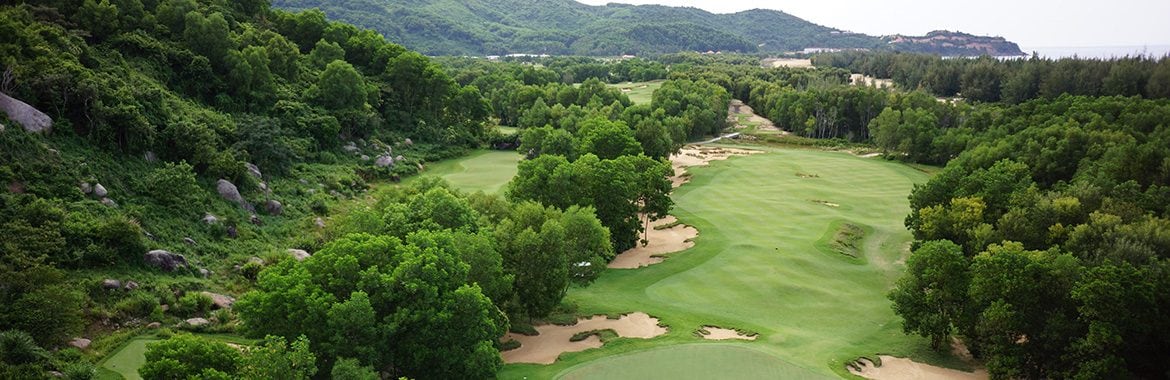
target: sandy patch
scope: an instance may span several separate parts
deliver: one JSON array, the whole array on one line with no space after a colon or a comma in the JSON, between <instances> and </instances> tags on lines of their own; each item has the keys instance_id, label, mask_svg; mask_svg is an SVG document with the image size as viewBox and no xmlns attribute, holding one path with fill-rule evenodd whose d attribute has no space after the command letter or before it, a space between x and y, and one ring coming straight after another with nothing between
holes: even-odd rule
<instances>
[{"instance_id":1,"label":"sandy patch","mask_svg":"<svg viewBox=\"0 0 1170 380\"><path fill-rule=\"evenodd\" d=\"M506 334L501 341L516 340L522 345L518 348L503 352L501 355L505 363L522 363L553 364L562 353L582 351L603 346L596 334L578 342L569 341L575 334L590 331L611 329L621 337L647 339L665 334L668 330L664 327L659 326L659 320L641 312L624 315L615 320L602 315L579 319L576 325L569 326L547 325L534 326L539 334L534 336L528 336L512 333Z\"/></svg>"},{"instance_id":2,"label":"sandy patch","mask_svg":"<svg viewBox=\"0 0 1170 380\"><path fill-rule=\"evenodd\" d=\"M878 88L893 88L894 86L892 79L880 79L860 74L851 74L850 79L851 84L858 86L868 86Z\"/></svg>"},{"instance_id":3,"label":"sandy patch","mask_svg":"<svg viewBox=\"0 0 1170 380\"><path fill-rule=\"evenodd\" d=\"M778 68L782 67L797 68L812 68L813 66L810 59L779 58L771 58L763 60L763 65L766 67Z\"/></svg>"},{"instance_id":4,"label":"sandy patch","mask_svg":"<svg viewBox=\"0 0 1170 380\"><path fill-rule=\"evenodd\" d=\"M648 242L646 246L639 245L618 255L608 264L608 268L623 269L634 269L660 263L665 259L660 255L686 250L694 246L692 239L698 236L698 230L692 227L677 223L677 219L673 216L668 216L657 221L653 221L643 236ZM673 224L670 228L659 228Z\"/></svg>"},{"instance_id":5,"label":"sandy patch","mask_svg":"<svg viewBox=\"0 0 1170 380\"><path fill-rule=\"evenodd\" d=\"M882 365L878 368L873 362L865 358L858 359L855 366L850 364L849 371L854 375L877 380L895 379L900 380L931 379L948 380L981 380L988 379L989 375L985 369L980 369L973 372L967 372L919 363L906 359L880 355Z\"/></svg>"},{"instance_id":6,"label":"sandy patch","mask_svg":"<svg viewBox=\"0 0 1170 380\"><path fill-rule=\"evenodd\" d=\"M738 100L733 100L729 103L728 122L738 130L747 128L752 124L756 125L755 132L768 133L778 133L786 135L790 133L778 129L770 120L756 114L753 108Z\"/></svg>"},{"instance_id":7,"label":"sandy patch","mask_svg":"<svg viewBox=\"0 0 1170 380\"><path fill-rule=\"evenodd\" d=\"M753 341L757 339L758 335L744 335L744 334L732 329L728 329L712 326L703 326L699 332L704 339L713 340L728 340L732 339L749 340Z\"/></svg>"},{"instance_id":8,"label":"sandy patch","mask_svg":"<svg viewBox=\"0 0 1170 380\"><path fill-rule=\"evenodd\" d=\"M731 148L697 146L698 145L690 145L682 148L679 153L671 156L672 167L674 168L674 175L671 179L674 187L680 186L689 180L685 170L686 167L706 166L712 161L725 160L734 156L744 156L752 154L764 153L761 151Z\"/></svg>"},{"instance_id":9,"label":"sandy patch","mask_svg":"<svg viewBox=\"0 0 1170 380\"><path fill-rule=\"evenodd\" d=\"M860 155L857 157L866 158L873 158L882 156L882 153L878 152L873 152L875 153L871 153Z\"/></svg>"}]
</instances>

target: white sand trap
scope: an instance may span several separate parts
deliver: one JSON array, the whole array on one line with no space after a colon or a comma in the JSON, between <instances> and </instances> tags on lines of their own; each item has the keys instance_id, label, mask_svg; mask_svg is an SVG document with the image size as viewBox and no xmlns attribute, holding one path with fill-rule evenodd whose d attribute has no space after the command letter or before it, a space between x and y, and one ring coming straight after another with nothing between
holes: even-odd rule
<instances>
[{"instance_id":1,"label":"white sand trap","mask_svg":"<svg viewBox=\"0 0 1170 380\"><path fill-rule=\"evenodd\" d=\"M710 161L725 160L734 156L744 156L752 154L763 153L762 151L732 148L712 147L707 147L692 145L681 148L680 153L670 156L675 175L671 178L673 186L677 188L689 180L686 174L685 168L690 167L709 165Z\"/></svg>"},{"instance_id":2,"label":"white sand trap","mask_svg":"<svg viewBox=\"0 0 1170 380\"><path fill-rule=\"evenodd\" d=\"M547 325L534 326L540 335L531 336L509 333L503 337L503 341L515 339L522 345L518 348L502 352L501 355L505 363L520 363L553 364L562 353L583 351L603 346L596 334L578 342L569 341L575 334L590 331L612 329L619 337L647 339L665 334L668 330L664 327L659 326L659 320L641 312L624 315L619 319L614 320L602 315L579 319L576 325L569 326Z\"/></svg>"},{"instance_id":3,"label":"white sand trap","mask_svg":"<svg viewBox=\"0 0 1170 380\"><path fill-rule=\"evenodd\" d=\"M608 268L623 269L634 269L659 263L665 259L660 255L670 253L679 252L690 248L694 246L692 239L698 236L698 230L690 226L679 224L669 228L658 229L657 226L664 226L677 223L677 219L672 215L651 223L644 236L648 241L647 245L643 246L639 243L636 247L628 250L618 255L608 264Z\"/></svg>"},{"instance_id":4,"label":"white sand trap","mask_svg":"<svg viewBox=\"0 0 1170 380\"><path fill-rule=\"evenodd\" d=\"M764 61L764 65L774 68L784 67L797 68L812 68L813 66L810 59L777 58L771 58Z\"/></svg>"},{"instance_id":5,"label":"white sand trap","mask_svg":"<svg viewBox=\"0 0 1170 380\"><path fill-rule=\"evenodd\" d=\"M959 380L981 380L990 379L986 369L980 369L974 372L967 372L919 363L906 359L883 355L879 357L882 363L880 367L875 366L873 362L865 358L861 358L857 362L861 369L857 369L850 365L849 370L852 374L874 380L916 380L920 379Z\"/></svg>"},{"instance_id":6,"label":"white sand trap","mask_svg":"<svg viewBox=\"0 0 1170 380\"><path fill-rule=\"evenodd\" d=\"M736 330L723 328L712 326L703 326L699 333L704 339L713 340L728 340L732 339L749 340L753 341L757 339L758 335L745 335Z\"/></svg>"}]
</instances>

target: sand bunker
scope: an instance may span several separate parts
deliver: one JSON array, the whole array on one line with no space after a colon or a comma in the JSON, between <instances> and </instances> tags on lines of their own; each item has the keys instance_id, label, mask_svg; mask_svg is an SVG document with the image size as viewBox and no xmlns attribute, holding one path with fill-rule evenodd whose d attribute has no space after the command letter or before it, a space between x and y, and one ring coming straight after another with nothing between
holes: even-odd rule
<instances>
[{"instance_id":1,"label":"sand bunker","mask_svg":"<svg viewBox=\"0 0 1170 380\"><path fill-rule=\"evenodd\" d=\"M878 88L893 88L894 84L892 79L880 79L860 74L851 74L850 80L853 85L860 86L868 86Z\"/></svg>"},{"instance_id":2,"label":"sand bunker","mask_svg":"<svg viewBox=\"0 0 1170 380\"><path fill-rule=\"evenodd\" d=\"M771 58L763 60L763 66L775 68L785 67L796 68L812 68L813 66L810 59L779 58Z\"/></svg>"},{"instance_id":3,"label":"sand bunker","mask_svg":"<svg viewBox=\"0 0 1170 380\"><path fill-rule=\"evenodd\" d=\"M712 326L703 326L699 332L704 339L713 340L728 340L732 339L749 340L753 341L757 339L758 334L746 335L738 331L732 329L728 329Z\"/></svg>"},{"instance_id":4,"label":"sand bunker","mask_svg":"<svg viewBox=\"0 0 1170 380\"><path fill-rule=\"evenodd\" d=\"M502 341L515 340L522 344L519 348L502 352L501 355L505 363L523 363L552 364L562 353L582 351L602 347L602 342L595 334L583 340L575 342L569 340L578 333L599 330L613 330L619 337L647 339L663 335L669 330L659 325L659 320L641 312L624 315L615 320L602 315L579 319L576 325L569 326L547 325L534 326L540 335L528 336L512 333L505 335Z\"/></svg>"},{"instance_id":5,"label":"sand bunker","mask_svg":"<svg viewBox=\"0 0 1170 380\"><path fill-rule=\"evenodd\" d=\"M751 125L756 125L756 133L777 133L786 135L790 133L781 130L774 125L770 120L755 114L754 109L739 100L732 100L729 104L728 120L737 130L747 128Z\"/></svg>"},{"instance_id":6,"label":"sand bunker","mask_svg":"<svg viewBox=\"0 0 1170 380\"><path fill-rule=\"evenodd\" d=\"M623 269L634 269L662 262L664 258L660 255L686 250L694 246L693 238L697 237L699 231L692 227L680 224L674 216L669 216L651 223L644 236L649 242L646 246L639 245L618 255L608 264L608 268Z\"/></svg>"},{"instance_id":7,"label":"sand bunker","mask_svg":"<svg viewBox=\"0 0 1170 380\"><path fill-rule=\"evenodd\" d=\"M879 357L882 363L880 367L875 366L873 362L865 358L861 358L856 363L856 367L850 364L849 371L854 375L877 380L895 379L902 380L927 379L956 380L982 380L990 378L987 371L983 369L972 372L967 372L919 363L906 359L883 355Z\"/></svg>"},{"instance_id":8,"label":"sand bunker","mask_svg":"<svg viewBox=\"0 0 1170 380\"><path fill-rule=\"evenodd\" d=\"M713 147L707 147L691 145L681 149L679 153L671 156L671 160L675 175L671 178L673 186L677 188L688 181L689 177L686 173L685 168L689 167L704 166L709 165L710 161L725 160L734 156L744 156L752 154L762 153L761 151L731 148Z\"/></svg>"}]
</instances>

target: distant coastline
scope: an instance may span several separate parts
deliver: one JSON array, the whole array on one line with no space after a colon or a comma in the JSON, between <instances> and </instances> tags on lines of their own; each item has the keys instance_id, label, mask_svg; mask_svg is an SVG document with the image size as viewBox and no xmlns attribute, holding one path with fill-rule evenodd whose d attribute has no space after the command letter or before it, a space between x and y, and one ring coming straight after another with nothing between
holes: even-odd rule
<instances>
[{"instance_id":1,"label":"distant coastline","mask_svg":"<svg viewBox=\"0 0 1170 380\"><path fill-rule=\"evenodd\" d=\"M1097 58L1104 59L1129 56L1146 56L1155 58L1159 58L1170 54L1170 45L1135 45L1131 46L1093 46L1071 47L1025 47L1021 49L1030 56L1034 52L1038 53L1042 58L1049 58L1053 59L1077 57L1082 58Z\"/></svg>"}]
</instances>

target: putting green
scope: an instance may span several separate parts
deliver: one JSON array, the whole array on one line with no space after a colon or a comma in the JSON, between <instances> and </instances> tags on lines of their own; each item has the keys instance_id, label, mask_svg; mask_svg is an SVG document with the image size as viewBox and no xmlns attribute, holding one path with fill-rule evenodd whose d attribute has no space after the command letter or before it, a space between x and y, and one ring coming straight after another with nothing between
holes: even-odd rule
<instances>
[{"instance_id":1,"label":"putting green","mask_svg":"<svg viewBox=\"0 0 1170 380\"><path fill-rule=\"evenodd\" d=\"M137 371L145 362L145 355L147 343L159 341L155 338L135 338L128 342L125 346L115 353L107 358L101 363L101 367L117 373L127 380L142 380Z\"/></svg>"},{"instance_id":2,"label":"putting green","mask_svg":"<svg viewBox=\"0 0 1170 380\"><path fill-rule=\"evenodd\" d=\"M632 379L721 378L734 379L823 379L824 376L777 359L768 354L757 351L747 346L724 344L694 344L669 346L596 360L568 370L559 378L567 380L605 379L609 380Z\"/></svg>"},{"instance_id":3,"label":"putting green","mask_svg":"<svg viewBox=\"0 0 1170 380\"><path fill-rule=\"evenodd\" d=\"M490 194L501 192L505 185L516 175L518 163L523 156L513 151L492 151L485 150L475 152L462 158L443 161L428 165L422 176L440 176L457 188L467 192L483 191ZM411 177L408 182L418 177Z\"/></svg>"},{"instance_id":4,"label":"putting green","mask_svg":"<svg viewBox=\"0 0 1170 380\"><path fill-rule=\"evenodd\" d=\"M571 289L565 301L577 304L582 314L642 311L658 318L671 329L667 335L649 340L615 339L602 348L564 355L553 365L507 365L500 378L577 378L577 371L604 374L681 366L683 353L637 354L654 347L688 345L702 341L693 333L704 324L759 332L757 341L734 345L753 349L751 353L718 348L720 360L754 363L731 378L766 378L778 368L825 377L848 376L843 364L857 357L881 352L954 367L958 362L932 353L924 340L904 335L885 294L902 272L911 236L902 223L909 210L907 197L914 184L926 181L927 174L907 166L878 159L863 159L845 153L771 148L767 153L714 162L708 167L691 168L693 180L674 192L677 219L700 230L694 248L674 255L662 264L636 270L608 270L590 287ZM866 236L858 244L859 260L818 250L818 242L844 221L864 228ZM671 377L680 379L722 377L703 372L682 372ZM635 355L635 360L617 359Z\"/></svg>"}]
</instances>

